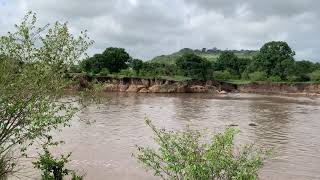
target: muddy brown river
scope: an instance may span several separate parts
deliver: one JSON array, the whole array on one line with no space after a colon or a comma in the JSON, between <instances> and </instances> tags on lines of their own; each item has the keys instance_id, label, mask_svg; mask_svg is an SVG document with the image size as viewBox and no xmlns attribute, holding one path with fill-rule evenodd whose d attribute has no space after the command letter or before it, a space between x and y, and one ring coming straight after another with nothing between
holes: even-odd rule
<instances>
[{"instance_id":1,"label":"muddy brown river","mask_svg":"<svg viewBox=\"0 0 320 180\"><path fill-rule=\"evenodd\" d=\"M150 118L156 126L176 130L184 129L188 126L208 133L221 131L232 124L237 125L241 132L237 137L237 141L245 143L254 143L258 146L274 148L274 156L266 162L259 174L260 180L280 180L284 179L297 180L309 180L320 179L320 98L274 96L246 94L215 95L205 94L128 94L110 93L103 96L101 105L91 105L82 112L73 120L71 128L64 128L62 132L58 134L58 138L65 140L66 144L58 149L64 152L73 151L71 167L86 175L86 179L93 180L117 179L122 180L136 180L159 179L152 176L152 172L146 172L143 168L131 155L135 150L135 144L153 146L153 138L151 130L144 123L144 117ZM250 122L258 126L249 126Z\"/></svg>"}]
</instances>

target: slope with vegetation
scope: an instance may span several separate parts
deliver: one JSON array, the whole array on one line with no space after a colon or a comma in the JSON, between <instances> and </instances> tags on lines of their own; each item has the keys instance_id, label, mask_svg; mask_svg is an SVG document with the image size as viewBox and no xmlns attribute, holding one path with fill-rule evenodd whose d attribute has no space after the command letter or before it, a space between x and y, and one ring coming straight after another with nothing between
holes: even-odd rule
<instances>
[{"instance_id":1,"label":"slope with vegetation","mask_svg":"<svg viewBox=\"0 0 320 180\"><path fill-rule=\"evenodd\" d=\"M216 49L210 50L201 50L183 49L176 53L166 56L159 56L150 61L144 62L140 60L131 58L125 50L120 48L108 48L101 54L97 54L90 58L85 60L81 63L78 71L102 76L125 77L160 78L176 80L187 80L191 79L204 80L215 80L226 81L236 83L245 83L258 81L261 82L315 82L319 81L320 68L320 64L305 60L301 61L294 60L295 53L286 42L275 41L264 44L259 51L241 50L243 51L228 50L224 51Z\"/></svg>"},{"instance_id":2,"label":"slope with vegetation","mask_svg":"<svg viewBox=\"0 0 320 180\"><path fill-rule=\"evenodd\" d=\"M197 55L203 58L205 58L212 62L216 61L217 59L222 53L227 52L234 53L237 57L242 58L251 58L257 54L258 52L259 51L251 50L221 50L216 48L210 49L203 48L201 51L197 49L195 50L188 48L184 48L179 51L168 55L164 55L158 56L149 61L155 63L174 64L176 63L177 59L178 59L184 55L182 54L188 53L192 53Z\"/></svg>"}]
</instances>

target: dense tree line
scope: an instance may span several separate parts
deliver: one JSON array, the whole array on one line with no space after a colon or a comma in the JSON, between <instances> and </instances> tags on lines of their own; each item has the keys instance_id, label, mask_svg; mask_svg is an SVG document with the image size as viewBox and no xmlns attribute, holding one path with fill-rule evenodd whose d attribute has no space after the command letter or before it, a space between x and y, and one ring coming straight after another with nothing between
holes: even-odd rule
<instances>
[{"instance_id":1,"label":"dense tree line","mask_svg":"<svg viewBox=\"0 0 320 180\"><path fill-rule=\"evenodd\" d=\"M302 61L295 61L294 57L295 53L286 42L278 41L273 41L265 44L255 56L251 58L241 58L235 55L234 51L223 51L215 62L210 61L205 58L201 57L192 51L185 49L183 55L177 59L174 64L168 64L152 62L144 62L141 60L131 58L127 52L121 48L108 48L101 54L97 54L81 62L80 66L82 71L88 73L104 75L115 74L126 76L145 77L159 77L163 76L168 77L181 76L193 79L198 79L205 80L209 79L228 80L249 80L253 81L292 82L320 81L320 64L304 60Z\"/></svg>"}]
</instances>

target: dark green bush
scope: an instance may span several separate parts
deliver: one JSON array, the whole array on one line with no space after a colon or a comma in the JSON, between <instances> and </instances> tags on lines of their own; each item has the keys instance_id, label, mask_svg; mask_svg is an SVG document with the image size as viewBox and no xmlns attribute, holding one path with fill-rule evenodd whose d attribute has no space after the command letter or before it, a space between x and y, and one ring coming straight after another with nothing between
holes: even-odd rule
<instances>
[{"instance_id":1,"label":"dark green bush","mask_svg":"<svg viewBox=\"0 0 320 180\"><path fill-rule=\"evenodd\" d=\"M249 75L249 79L252 81L263 81L267 80L267 73L266 73L262 71L257 71L253 73L250 73Z\"/></svg>"},{"instance_id":2,"label":"dark green bush","mask_svg":"<svg viewBox=\"0 0 320 180\"><path fill-rule=\"evenodd\" d=\"M222 80L224 81L232 79L233 77L229 71L215 71L213 74L213 78L218 80Z\"/></svg>"},{"instance_id":3,"label":"dark green bush","mask_svg":"<svg viewBox=\"0 0 320 180\"><path fill-rule=\"evenodd\" d=\"M210 72L211 62L208 61L208 60L197 55L192 53L187 53L177 59L176 64L176 65L178 69L180 73L181 71L181 75L196 79L207 80L210 76Z\"/></svg>"},{"instance_id":4,"label":"dark green bush","mask_svg":"<svg viewBox=\"0 0 320 180\"><path fill-rule=\"evenodd\" d=\"M268 78L268 81L275 82L281 82L282 81L281 77L277 76L272 76Z\"/></svg>"},{"instance_id":5,"label":"dark green bush","mask_svg":"<svg viewBox=\"0 0 320 180\"><path fill-rule=\"evenodd\" d=\"M43 144L42 149L43 149L43 153L38 155L40 156L39 157L37 161L33 162L35 168L39 169L41 172L41 176L42 180L64 180L67 175L71 175L71 180L82 180L84 176L80 176L76 175L75 171L66 168L65 166L69 161L69 159L71 155L71 153L70 153L66 155L61 155L60 158L55 158L51 153L48 148L51 146L55 146L59 144L59 143L50 141L53 139L50 137L48 137L47 142Z\"/></svg>"}]
</instances>

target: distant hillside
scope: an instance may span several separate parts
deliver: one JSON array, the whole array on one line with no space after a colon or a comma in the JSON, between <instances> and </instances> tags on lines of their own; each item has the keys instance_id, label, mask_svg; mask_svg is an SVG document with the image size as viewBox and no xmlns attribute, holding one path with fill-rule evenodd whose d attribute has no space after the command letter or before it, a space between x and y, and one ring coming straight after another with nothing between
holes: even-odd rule
<instances>
[{"instance_id":1,"label":"distant hillside","mask_svg":"<svg viewBox=\"0 0 320 180\"><path fill-rule=\"evenodd\" d=\"M216 48L210 49L208 49L208 50L204 48L201 50L196 49L196 50L191 49L187 48L184 48L177 52L173 53L169 55L164 55L158 56L149 61L152 62L154 62L167 64L171 64L175 63L175 61L185 53L192 53L192 52L202 57L206 58L211 61L216 61L216 60L220 55L222 52L227 51L235 53L238 57L245 58L251 58L258 53L258 51L252 50L221 50Z\"/></svg>"}]
</instances>

